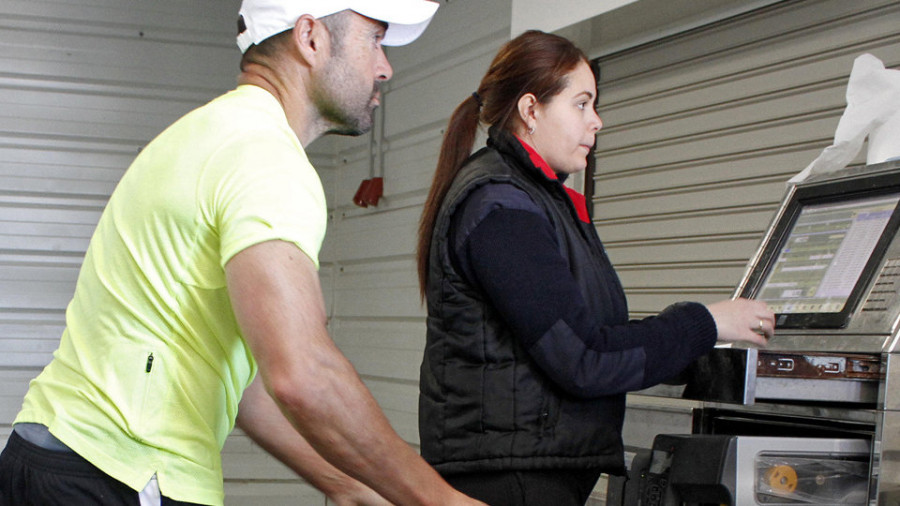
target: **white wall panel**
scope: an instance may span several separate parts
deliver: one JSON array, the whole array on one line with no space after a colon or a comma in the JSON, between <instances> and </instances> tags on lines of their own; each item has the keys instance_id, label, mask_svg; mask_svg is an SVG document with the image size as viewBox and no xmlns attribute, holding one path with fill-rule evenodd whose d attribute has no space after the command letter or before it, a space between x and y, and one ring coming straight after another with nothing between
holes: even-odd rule
<instances>
[{"instance_id":1,"label":"white wall panel","mask_svg":"<svg viewBox=\"0 0 900 506\"><path fill-rule=\"evenodd\" d=\"M414 262L409 259L377 261L371 259L363 263L354 263L342 264L337 270L334 286L334 295L339 317L356 318L364 317L375 318L403 318L424 316L419 300ZM385 234L393 233L392 229L386 229Z\"/></svg>"},{"instance_id":2,"label":"white wall panel","mask_svg":"<svg viewBox=\"0 0 900 506\"><path fill-rule=\"evenodd\" d=\"M80 0L60 1L6 1L0 5L0 326L0 347L16 349L22 342L22 326L34 324L27 341L42 343L23 353L0 354L1 366L38 368L49 360L48 343L58 341L64 310L74 288L75 276L94 226L118 178L142 146L177 117L234 85L238 54L233 44L235 0L226 4L209 0L194 2L157 2Z\"/></svg>"},{"instance_id":3,"label":"white wall panel","mask_svg":"<svg viewBox=\"0 0 900 506\"><path fill-rule=\"evenodd\" d=\"M755 151L751 157L739 151L721 156L708 156L686 161L675 161L654 167L650 166L639 168L625 166L616 171L606 165L606 158L598 160L598 172L603 173L604 181L603 185L604 193L611 200L626 198L631 195L647 192L670 191L669 187L660 188L660 182L670 180L675 174L678 187L687 187L709 183L721 180L751 180L759 178L772 177L779 178L795 172L795 167L807 165L809 158L810 142L782 147L776 147ZM613 219L609 215L603 219Z\"/></svg>"},{"instance_id":4,"label":"white wall panel","mask_svg":"<svg viewBox=\"0 0 900 506\"><path fill-rule=\"evenodd\" d=\"M379 320L368 318L353 319L348 317L341 320L339 333L336 341L342 350L357 366L359 372L366 376L417 382L424 344L422 337L422 316L408 317L383 318Z\"/></svg>"},{"instance_id":5,"label":"white wall panel","mask_svg":"<svg viewBox=\"0 0 900 506\"><path fill-rule=\"evenodd\" d=\"M411 256L415 248L415 234L421 210L417 208L403 207L396 209L387 208L390 197L386 197L386 202L378 204L378 208L371 209L348 208L340 211L340 219L336 218L328 240L333 242L330 251L337 253L341 262L352 262L399 256Z\"/></svg>"},{"instance_id":6,"label":"white wall panel","mask_svg":"<svg viewBox=\"0 0 900 506\"><path fill-rule=\"evenodd\" d=\"M394 428L403 439L414 445L418 445L418 421L417 414L418 382L413 383L393 381L387 381L375 378L367 378L366 383L379 403Z\"/></svg>"},{"instance_id":7,"label":"white wall panel","mask_svg":"<svg viewBox=\"0 0 900 506\"><path fill-rule=\"evenodd\" d=\"M423 191L430 186L433 176L437 153L439 153L444 125L439 128L428 129L420 132L398 136L387 144L389 148L384 154L385 178L385 185L392 190L391 194L392 204L402 205L404 197L412 197L418 194L419 198L416 203L420 209L424 199Z\"/></svg>"},{"instance_id":8,"label":"white wall panel","mask_svg":"<svg viewBox=\"0 0 900 506\"><path fill-rule=\"evenodd\" d=\"M131 0L4 0L0 5L0 385L0 443L5 442L29 382L49 360L64 327L64 315L88 241L110 193L138 151L176 118L234 86L240 57L234 41L239 0L143 1ZM237 431L226 443L223 454L228 504L325 504L325 498ZM323 267L323 284L330 284L329 267Z\"/></svg>"},{"instance_id":9,"label":"white wall panel","mask_svg":"<svg viewBox=\"0 0 900 506\"><path fill-rule=\"evenodd\" d=\"M28 382L34 377L34 373L28 369L20 368L0 368L0 383L3 387L0 391L0 416L5 421L0 426L0 436L4 445L12 426L5 420L12 420L18 412L21 406L24 395L27 390Z\"/></svg>"},{"instance_id":10,"label":"white wall panel","mask_svg":"<svg viewBox=\"0 0 900 506\"><path fill-rule=\"evenodd\" d=\"M726 215L715 209L710 211L699 209L693 212L686 212L671 216L657 215L624 217L618 220L612 220L604 226L604 241L613 244L622 244L636 240L663 240L674 237L695 237L699 231L708 234L743 233L755 233L766 226L771 219L773 210L770 205L757 205L738 208L731 208ZM641 239L631 239L637 237Z\"/></svg>"},{"instance_id":11,"label":"white wall panel","mask_svg":"<svg viewBox=\"0 0 900 506\"><path fill-rule=\"evenodd\" d=\"M508 39L511 15L511 0L452 0L439 2L441 6L425 33L413 44L405 46L388 48L388 55L396 73L391 82L391 87L399 87L420 80L422 76L429 75L473 58L472 52L490 54L495 53L497 48ZM464 97L468 87L458 91L461 93L460 102ZM451 111L447 111L448 118ZM494 45L493 49L487 46ZM477 85L477 81L471 85Z\"/></svg>"},{"instance_id":12,"label":"white wall panel","mask_svg":"<svg viewBox=\"0 0 900 506\"><path fill-rule=\"evenodd\" d=\"M496 51L496 45L489 43L497 41L497 37L488 37L483 45L469 47L465 54L469 58L464 60L448 61L453 64L435 71L414 82L392 86L384 101L384 110L386 121L386 135L388 141L423 128L443 127L452 111L476 89Z\"/></svg>"},{"instance_id":13,"label":"white wall panel","mask_svg":"<svg viewBox=\"0 0 900 506\"><path fill-rule=\"evenodd\" d=\"M528 29L537 29L551 32L583 20L587 17L592 17L628 4L637 0L557 0L553 2L548 2L544 0L513 0L511 33L513 37Z\"/></svg>"}]
</instances>

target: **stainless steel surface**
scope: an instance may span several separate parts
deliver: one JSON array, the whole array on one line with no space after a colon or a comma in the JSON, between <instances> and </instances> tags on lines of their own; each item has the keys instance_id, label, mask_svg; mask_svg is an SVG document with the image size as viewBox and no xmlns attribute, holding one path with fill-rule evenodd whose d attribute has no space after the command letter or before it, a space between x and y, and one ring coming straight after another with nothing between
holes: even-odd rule
<instances>
[{"instance_id":1,"label":"stainless steel surface","mask_svg":"<svg viewBox=\"0 0 900 506\"><path fill-rule=\"evenodd\" d=\"M881 419L881 411L874 409L864 409L851 406L820 403L798 404L795 399L790 401L780 402L768 402L749 405L738 405L730 403L710 402L699 402L701 409L730 410L750 417L774 414L781 416L802 419L835 421L863 425L876 425Z\"/></svg>"},{"instance_id":2,"label":"stainless steel surface","mask_svg":"<svg viewBox=\"0 0 900 506\"><path fill-rule=\"evenodd\" d=\"M841 459L866 456L871 452L869 443L863 440L845 439L758 437L737 437L735 451L734 499L736 505L743 506L766 504L772 506L792 504L812 504L827 505L866 504L865 482L846 480L847 484L831 484L843 478L840 474ZM794 474L779 481L772 479L779 494L772 495L763 500L760 495L770 483L760 472L770 466L773 471L783 468ZM834 475L805 476L803 466L813 460L817 463L836 462ZM827 492L816 497L813 493L802 494L804 481L810 481L813 488L819 488Z\"/></svg>"},{"instance_id":3,"label":"stainless steel surface","mask_svg":"<svg viewBox=\"0 0 900 506\"><path fill-rule=\"evenodd\" d=\"M651 448L655 435L663 433L673 433L690 434L692 426L692 411L702 405L698 402L668 397L634 394L628 396L625 422L623 426L623 438L631 447L640 448Z\"/></svg>"},{"instance_id":4,"label":"stainless steel surface","mask_svg":"<svg viewBox=\"0 0 900 506\"><path fill-rule=\"evenodd\" d=\"M900 354L892 353L890 354L885 354L883 360L884 380L880 385L878 408L887 411L887 410L894 411L900 410Z\"/></svg>"},{"instance_id":5,"label":"stainless steel surface","mask_svg":"<svg viewBox=\"0 0 900 506\"><path fill-rule=\"evenodd\" d=\"M881 506L895 506L900 505L900 440L900 412L894 411L882 411L877 427L876 437L873 443L870 483L870 504Z\"/></svg>"},{"instance_id":6,"label":"stainless steel surface","mask_svg":"<svg viewBox=\"0 0 900 506\"><path fill-rule=\"evenodd\" d=\"M868 504L882 506L900 506L900 233L891 239L844 328L814 329L777 329L767 348L759 350L755 377L747 376L744 405L701 398L701 412L721 410L745 424L758 423L761 431L770 430L773 437L786 430L777 424L765 425L774 417L820 424L838 431L847 430L849 437L861 437L869 443L869 477ZM734 296L754 292L762 281L764 264L772 259L777 223L786 216L786 205L799 190L791 187L787 192L781 206L747 268ZM872 175L900 174L900 160L862 168L846 169L803 185L816 185L850 181L857 183ZM806 445L810 440L798 436L796 429L783 445ZM744 495L735 498L738 506L757 504L754 498ZM699 428L695 422L695 430L712 430L705 426ZM749 469L738 470L739 477L744 472L752 474Z\"/></svg>"},{"instance_id":7,"label":"stainless steel surface","mask_svg":"<svg viewBox=\"0 0 900 506\"><path fill-rule=\"evenodd\" d=\"M841 381L822 379L815 379L772 377L762 377L757 379L755 387L757 399L778 400L789 401L799 399L812 399L823 402L842 402L875 403L878 397L878 385L856 381Z\"/></svg>"}]
</instances>

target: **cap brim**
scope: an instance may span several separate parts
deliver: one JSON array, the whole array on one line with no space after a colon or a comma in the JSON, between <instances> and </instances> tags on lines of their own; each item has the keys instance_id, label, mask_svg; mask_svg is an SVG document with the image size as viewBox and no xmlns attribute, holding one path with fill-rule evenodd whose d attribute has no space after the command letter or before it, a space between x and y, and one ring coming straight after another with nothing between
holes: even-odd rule
<instances>
[{"instance_id":1,"label":"cap brim","mask_svg":"<svg viewBox=\"0 0 900 506\"><path fill-rule=\"evenodd\" d=\"M431 20L430 18L421 23L412 25L403 25L395 23L389 23L385 36L381 43L385 46L401 46L406 45L414 41L425 31Z\"/></svg>"},{"instance_id":2,"label":"cap brim","mask_svg":"<svg viewBox=\"0 0 900 506\"><path fill-rule=\"evenodd\" d=\"M426 29L438 8L439 3L429 0L393 0L389 2L374 2L370 0L363 0L356 2L350 8L362 15L389 23L382 44L386 46L400 46L408 44L417 39Z\"/></svg>"}]
</instances>

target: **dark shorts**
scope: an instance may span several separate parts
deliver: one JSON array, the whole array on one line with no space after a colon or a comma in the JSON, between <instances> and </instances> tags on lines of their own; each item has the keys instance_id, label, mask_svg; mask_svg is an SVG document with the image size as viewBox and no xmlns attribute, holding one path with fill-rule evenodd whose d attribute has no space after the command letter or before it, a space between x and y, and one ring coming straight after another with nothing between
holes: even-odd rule
<instances>
[{"instance_id":1,"label":"dark shorts","mask_svg":"<svg viewBox=\"0 0 900 506\"><path fill-rule=\"evenodd\" d=\"M456 489L491 506L584 506L601 474L599 470L545 470L523 471L479 472L445 475L445 480Z\"/></svg>"},{"instance_id":2,"label":"dark shorts","mask_svg":"<svg viewBox=\"0 0 900 506\"><path fill-rule=\"evenodd\" d=\"M0 506L78 506L83 505L140 506L139 493L104 473L74 452L48 450L27 441L14 432L10 436L6 447L0 455ZM176 501L163 497L160 505L186 505L191 504Z\"/></svg>"}]
</instances>

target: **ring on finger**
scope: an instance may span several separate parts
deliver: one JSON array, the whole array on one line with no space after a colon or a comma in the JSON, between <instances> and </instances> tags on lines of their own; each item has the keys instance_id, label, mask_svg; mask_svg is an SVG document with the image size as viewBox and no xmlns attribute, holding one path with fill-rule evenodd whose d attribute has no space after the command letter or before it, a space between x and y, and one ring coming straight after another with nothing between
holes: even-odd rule
<instances>
[{"instance_id":1,"label":"ring on finger","mask_svg":"<svg viewBox=\"0 0 900 506\"><path fill-rule=\"evenodd\" d=\"M760 319L758 322L757 328L753 331L761 335L764 335L765 333L763 325L763 320Z\"/></svg>"}]
</instances>

